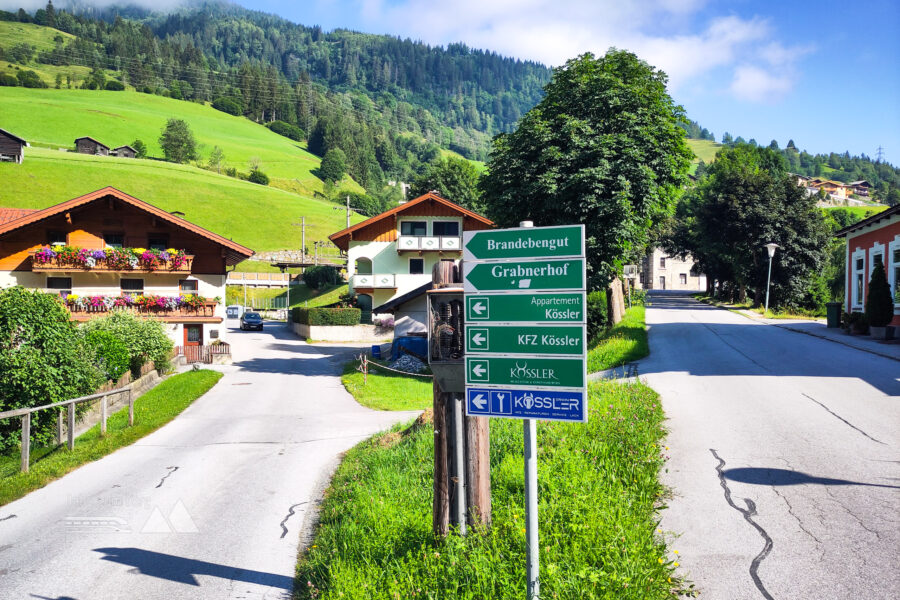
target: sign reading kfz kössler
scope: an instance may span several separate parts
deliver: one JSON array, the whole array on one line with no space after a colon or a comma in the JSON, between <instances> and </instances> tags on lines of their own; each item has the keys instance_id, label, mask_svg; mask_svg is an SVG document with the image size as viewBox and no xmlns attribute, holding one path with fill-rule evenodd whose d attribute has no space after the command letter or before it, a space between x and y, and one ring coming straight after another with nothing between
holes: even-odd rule
<instances>
[{"instance_id":1,"label":"sign reading kfz k\u00f6ssler","mask_svg":"<svg viewBox=\"0 0 900 600\"><path fill-rule=\"evenodd\" d=\"M499 417L583 422L587 420L586 367L586 322L584 229L582 225L463 232L466 325L466 409L469 416Z\"/></svg>"}]
</instances>

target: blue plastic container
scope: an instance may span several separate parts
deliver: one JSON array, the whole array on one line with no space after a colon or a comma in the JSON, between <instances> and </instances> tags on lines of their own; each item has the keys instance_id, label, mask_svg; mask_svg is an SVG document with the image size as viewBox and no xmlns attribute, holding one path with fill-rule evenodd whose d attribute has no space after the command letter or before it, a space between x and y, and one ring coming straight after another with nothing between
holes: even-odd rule
<instances>
[{"instance_id":1,"label":"blue plastic container","mask_svg":"<svg viewBox=\"0 0 900 600\"><path fill-rule=\"evenodd\" d=\"M397 360L401 355L405 353L400 350L401 346L410 350L422 356L427 356L428 350L428 343L426 337L412 336L403 336L394 339L392 345L391 360Z\"/></svg>"},{"instance_id":2,"label":"blue plastic container","mask_svg":"<svg viewBox=\"0 0 900 600\"><path fill-rule=\"evenodd\" d=\"M382 359L381 352L381 346L379 345L372 345L371 348L371 352L372 358L378 359Z\"/></svg>"}]
</instances>

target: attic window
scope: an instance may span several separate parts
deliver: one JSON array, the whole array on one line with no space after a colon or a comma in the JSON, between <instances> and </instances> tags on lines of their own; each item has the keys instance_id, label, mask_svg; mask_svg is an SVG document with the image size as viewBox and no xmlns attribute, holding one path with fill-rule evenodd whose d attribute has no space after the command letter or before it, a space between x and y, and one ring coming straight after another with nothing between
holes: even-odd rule
<instances>
[{"instance_id":1,"label":"attic window","mask_svg":"<svg viewBox=\"0 0 900 600\"><path fill-rule=\"evenodd\" d=\"M432 223L433 231L433 236L459 236L459 222L455 221L436 221Z\"/></svg>"},{"instance_id":2,"label":"attic window","mask_svg":"<svg viewBox=\"0 0 900 600\"><path fill-rule=\"evenodd\" d=\"M104 235L104 241L107 248L118 248L120 249L124 247L124 234L120 233L109 233Z\"/></svg>"},{"instance_id":3,"label":"attic window","mask_svg":"<svg viewBox=\"0 0 900 600\"><path fill-rule=\"evenodd\" d=\"M48 241L49 245L54 246L66 245L67 241L67 237L65 232L59 231L48 231Z\"/></svg>"},{"instance_id":4,"label":"attic window","mask_svg":"<svg viewBox=\"0 0 900 600\"><path fill-rule=\"evenodd\" d=\"M155 234L148 237L148 248L154 250L162 251L168 248L168 237L164 235Z\"/></svg>"},{"instance_id":5,"label":"attic window","mask_svg":"<svg viewBox=\"0 0 900 600\"><path fill-rule=\"evenodd\" d=\"M427 236L427 221L404 221L400 223L401 230L400 233L404 236Z\"/></svg>"}]
</instances>

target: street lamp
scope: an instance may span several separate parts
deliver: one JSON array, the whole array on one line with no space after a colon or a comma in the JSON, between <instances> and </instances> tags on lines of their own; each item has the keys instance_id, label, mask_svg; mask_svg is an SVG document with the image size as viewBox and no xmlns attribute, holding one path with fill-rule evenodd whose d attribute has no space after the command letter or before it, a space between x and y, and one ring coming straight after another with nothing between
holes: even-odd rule
<instances>
[{"instance_id":1,"label":"street lamp","mask_svg":"<svg viewBox=\"0 0 900 600\"><path fill-rule=\"evenodd\" d=\"M770 243L765 245L767 249L769 260L766 295L765 310L764 315L767 315L768 311L769 301L769 294L771 278L772 260L774 256L776 250L779 246L774 243Z\"/></svg>"}]
</instances>

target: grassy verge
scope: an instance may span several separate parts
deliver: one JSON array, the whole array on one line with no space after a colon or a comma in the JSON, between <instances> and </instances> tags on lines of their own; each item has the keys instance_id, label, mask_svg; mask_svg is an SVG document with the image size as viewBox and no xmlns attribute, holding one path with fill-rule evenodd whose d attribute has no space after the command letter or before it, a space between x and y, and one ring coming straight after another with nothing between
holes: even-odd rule
<instances>
[{"instance_id":1,"label":"grassy verge","mask_svg":"<svg viewBox=\"0 0 900 600\"><path fill-rule=\"evenodd\" d=\"M311 289L304 283L297 285L291 285L290 293L291 307L298 306L312 307L328 305L339 301L342 294L346 294L348 290L347 284L328 286L322 289ZM248 286L246 293L247 302L257 307L268 301L273 302L276 298L281 304L287 301L287 291L285 287L275 288L253 288ZM226 289L226 298L227 304L244 304L244 290L242 285L228 285Z\"/></svg>"},{"instance_id":2,"label":"grassy verge","mask_svg":"<svg viewBox=\"0 0 900 600\"><path fill-rule=\"evenodd\" d=\"M775 319L808 320L821 318L825 316L824 308L819 311L798 311L771 309L767 312L762 306L753 306L751 302L747 301L742 303L730 303L722 301L713 297L701 294L697 294L693 296L700 301L705 303L729 310L733 312L750 311L770 319Z\"/></svg>"},{"instance_id":3,"label":"grassy verge","mask_svg":"<svg viewBox=\"0 0 900 600\"><path fill-rule=\"evenodd\" d=\"M625 315L622 321L598 336L590 343L588 355L588 372L592 373L615 367L648 356L649 352L645 319L645 306L634 306L626 310Z\"/></svg>"},{"instance_id":4,"label":"grassy verge","mask_svg":"<svg viewBox=\"0 0 900 600\"><path fill-rule=\"evenodd\" d=\"M491 419L492 527L461 538L435 539L431 532L433 427L428 423L370 439L351 450L338 470L322 506L319 527L313 544L299 559L294 597L323 599L404 598L433 599L521 599L525 592L524 492L521 425L517 420ZM644 385L598 382L590 385L590 416L587 424L538 423L541 579L542 597L562 599L607 598L640 600L674 598L683 584L673 575L674 563L656 526L664 489L657 478L665 459L661 446L663 413L657 394Z\"/></svg>"},{"instance_id":5,"label":"grassy verge","mask_svg":"<svg viewBox=\"0 0 900 600\"><path fill-rule=\"evenodd\" d=\"M223 376L219 372L208 370L199 370L172 376L135 400L135 426L128 427L128 407L108 417L107 435L101 437L98 424L76 439L74 451L70 452L63 446L48 448L36 448L32 450L33 461L28 473L19 473L19 454L0 456L0 506L13 501L41 487L86 463L99 459L116 450L133 442L157 429L171 420L212 387Z\"/></svg>"},{"instance_id":6,"label":"grassy verge","mask_svg":"<svg viewBox=\"0 0 900 600\"><path fill-rule=\"evenodd\" d=\"M423 410L431 407L433 403L433 388L431 379L401 375L370 368L366 384L363 374L357 370L359 362L354 360L345 365L342 381L346 389L361 405L378 410Z\"/></svg>"}]
</instances>

